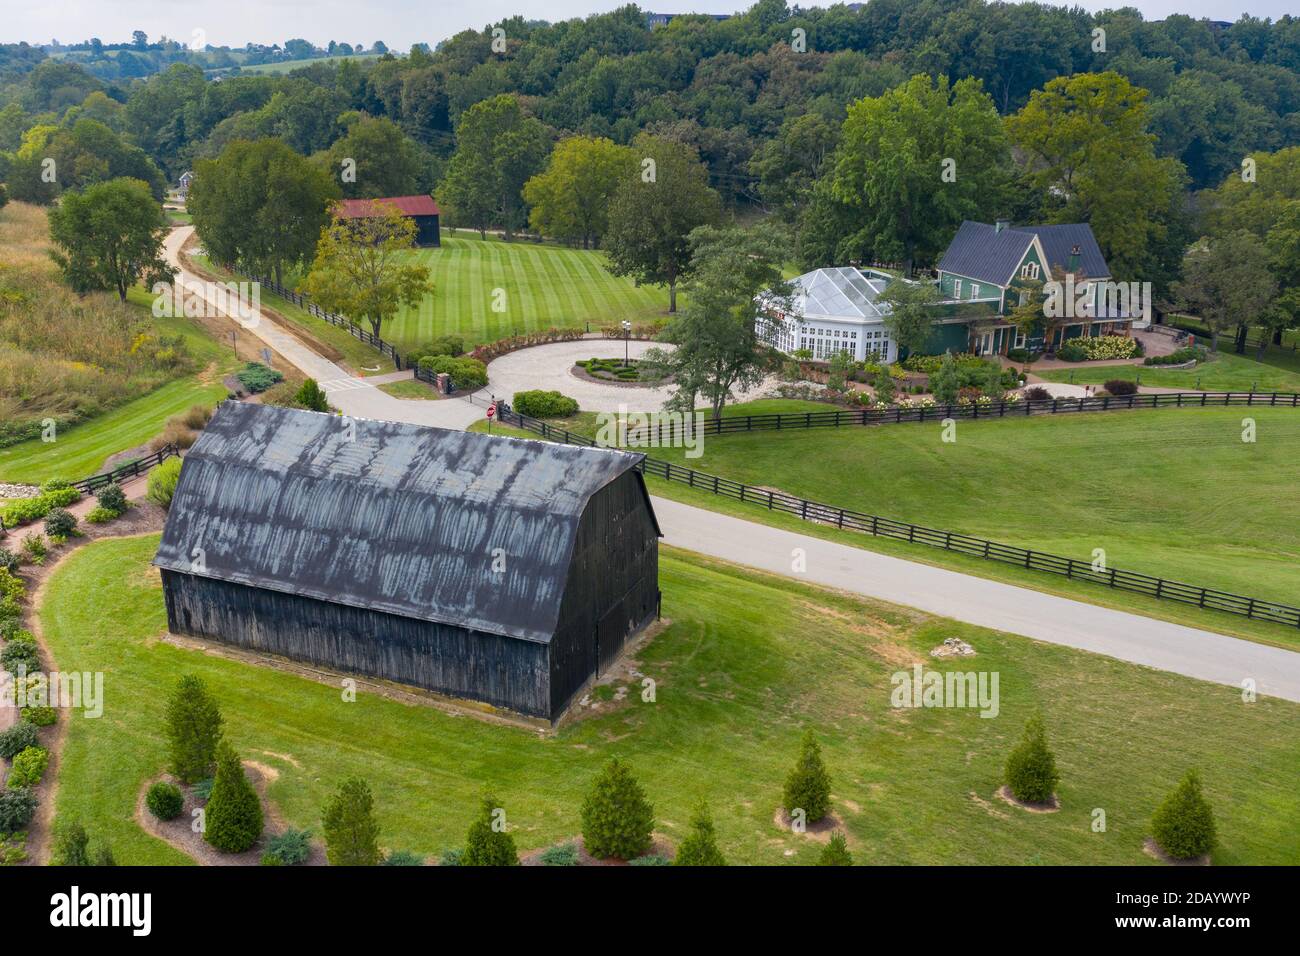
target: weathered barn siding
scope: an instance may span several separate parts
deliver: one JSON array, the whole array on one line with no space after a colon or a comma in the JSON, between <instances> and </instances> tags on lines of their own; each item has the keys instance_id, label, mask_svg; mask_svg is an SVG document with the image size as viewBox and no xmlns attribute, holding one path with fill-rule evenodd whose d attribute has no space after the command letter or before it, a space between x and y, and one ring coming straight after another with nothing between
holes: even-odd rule
<instances>
[{"instance_id":1,"label":"weathered barn siding","mask_svg":"<svg viewBox=\"0 0 1300 956\"><path fill-rule=\"evenodd\" d=\"M550 703L553 713L561 713L588 680L603 670L632 636L653 619L658 611L658 529L653 520L642 478L638 472L626 472L592 496L579 524L555 635L551 642L550 669Z\"/></svg>"},{"instance_id":2,"label":"weathered barn siding","mask_svg":"<svg viewBox=\"0 0 1300 956\"><path fill-rule=\"evenodd\" d=\"M186 456L158 553L172 630L324 666L388 679L555 720L577 692L657 611L657 526L635 455L227 401Z\"/></svg>"},{"instance_id":3,"label":"weathered barn siding","mask_svg":"<svg viewBox=\"0 0 1300 956\"><path fill-rule=\"evenodd\" d=\"M546 645L538 643L338 604L163 569L162 574L169 628L175 633L215 640L250 650L266 652L307 663L403 683L452 696L470 698L533 716L551 717Z\"/></svg>"}]
</instances>

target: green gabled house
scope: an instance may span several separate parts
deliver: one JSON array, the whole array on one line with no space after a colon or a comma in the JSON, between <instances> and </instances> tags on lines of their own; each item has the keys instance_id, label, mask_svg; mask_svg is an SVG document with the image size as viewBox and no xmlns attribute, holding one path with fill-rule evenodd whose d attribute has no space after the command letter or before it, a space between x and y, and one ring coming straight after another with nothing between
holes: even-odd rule
<instances>
[{"instance_id":1,"label":"green gabled house","mask_svg":"<svg viewBox=\"0 0 1300 956\"><path fill-rule=\"evenodd\" d=\"M1006 354L1011 348L1052 351L1068 338L1109 334L1129 335L1134 317L1108 300L1107 289L1111 282L1110 270L1088 224L1014 226L1006 219L992 224L964 221L937 266L938 285L943 299L937 308L948 316L940 320L928 352L969 351L979 354ZM1041 326L1024 335L1004 319L1019 303L1030 284L1046 282L1062 276L1072 276L1071 303L1086 302L1088 312L1054 325L1049 343Z\"/></svg>"},{"instance_id":2,"label":"green gabled house","mask_svg":"<svg viewBox=\"0 0 1300 956\"><path fill-rule=\"evenodd\" d=\"M963 221L936 269L940 300L933 305L935 321L925 354L962 353L1004 355L1013 348L1050 352L1069 338L1110 334L1129 335L1135 318L1127 311L1132 298L1126 294L1123 306L1117 305L1108 267L1088 224L1015 227L1004 219L992 225ZM839 266L817 269L791 280L793 291L790 311L765 310L759 333L763 339L784 354L807 353L814 361L825 361L845 351L858 361L894 362L907 356L894 340L885 320L890 308L879 297L893 282L914 281L880 269ZM1069 317L1042 321L1023 335L1008 317L1031 286L1064 276L1062 298L1069 300Z\"/></svg>"}]
</instances>

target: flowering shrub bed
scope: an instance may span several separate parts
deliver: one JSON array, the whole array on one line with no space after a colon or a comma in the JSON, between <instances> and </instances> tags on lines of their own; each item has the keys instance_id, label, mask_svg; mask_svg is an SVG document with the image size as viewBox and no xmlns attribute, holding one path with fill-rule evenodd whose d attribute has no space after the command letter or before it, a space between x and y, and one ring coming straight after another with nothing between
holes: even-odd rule
<instances>
[{"instance_id":1,"label":"flowering shrub bed","mask_svg":"<svg viewBox=\"0 0 1300 956\"><path fill-rule=\"evenodd\" d=\"M1140 346L1136 340L1125 336L1113 335L1104 335L1097 337L1070 339L1056 351L1057 357L1065 361L1090 361L1136 358L1140 353Z\"/></svg>"}]
</instances>

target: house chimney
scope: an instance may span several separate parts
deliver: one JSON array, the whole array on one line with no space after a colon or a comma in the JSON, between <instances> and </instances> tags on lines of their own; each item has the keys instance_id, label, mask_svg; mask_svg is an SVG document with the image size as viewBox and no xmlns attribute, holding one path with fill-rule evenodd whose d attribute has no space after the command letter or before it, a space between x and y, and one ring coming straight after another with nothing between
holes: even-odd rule
<instances>
[{"instance_id":1,"label":"house chimney","mask_svg":"<svg viewBox=\"0 0 1300 956\"><path fill-rule=\"evenodd\" d=\"M1080 245L1074 244L1071 249L1068 267L1068 271L1072 273L1076 272L1079 264L1080 256Z\"/></svg>"},{"instance_id":2,"label":"house chimney","mask_svg":"<svg viewBox=\"0 0 1300 956\"><path fill-rule=\"evenodd\" d=\"M999 234L1006 229L1010 227L1010 219L998 219L995 223L995 234Z\"/></svg>"}]
</instances>

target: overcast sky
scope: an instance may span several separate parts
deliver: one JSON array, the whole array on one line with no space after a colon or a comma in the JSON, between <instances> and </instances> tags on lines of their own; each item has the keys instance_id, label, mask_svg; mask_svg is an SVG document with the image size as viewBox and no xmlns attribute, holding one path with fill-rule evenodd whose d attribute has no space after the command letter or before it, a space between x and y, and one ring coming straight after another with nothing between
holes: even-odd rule
<instances>
[{"instance_id":1,"label":"overcast sky","mask_svg":"<svg viewBox=\"0 0 1300 956\"><path fill-rule=\"evenodd\" d=\"M53 38L68 44L96 36L106 42L126 42L134 29L144 30L152 40L164 35L189 43L197 30L212 45L243 46L246 42L273 43L300 36L321 46L332 40L368 46L378 39L403 52L414 42L436 43L464 29L477 28L512 15L556 21L618 8L621 0L433 0L0 0L0 41L46 43ZM1148 19L1159 19L1175 12L1233 22L1244 12L1273 19L1297 10L1297 0L1083 0L1080 5L1091 10L1129 6L1140 8ZM748 0L643 0L641 8L658 11L727 13L745 9Z\"/></svg>"}]
</instances>

